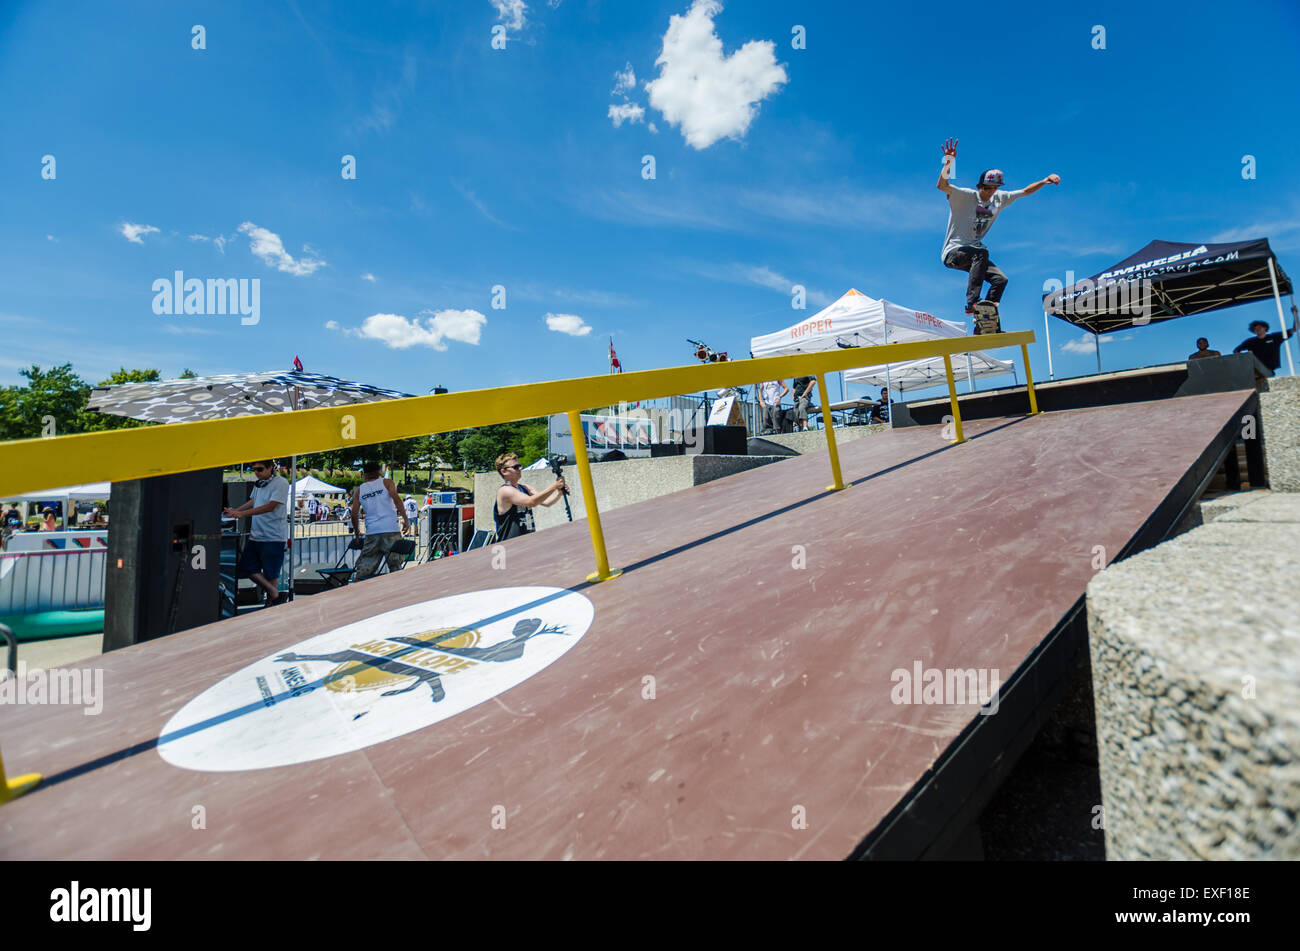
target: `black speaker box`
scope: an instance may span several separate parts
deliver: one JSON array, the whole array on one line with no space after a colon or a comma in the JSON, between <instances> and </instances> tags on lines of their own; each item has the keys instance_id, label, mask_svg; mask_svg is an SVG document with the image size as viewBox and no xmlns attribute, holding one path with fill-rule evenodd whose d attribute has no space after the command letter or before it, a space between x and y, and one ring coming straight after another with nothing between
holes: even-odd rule
<instances>
[{"instance_id":1,"label":"black speaker box","mask_svg":"<svg viewBox=\"0 0 1300 951\"><path fill-rule=\"evenodd\" d=\"M745 426L729 426L713 425L701 429L688 428L683 435L687 454L748 455L747 441L748 432Z\"/></svg>"},{"instance_id":2,"label":"black speaker box","mask_svg":"<svg viewBox=\"0 0 1300 951\"><path fill-rule=\"evenodd\" d=\"M104 652L216 621L220 618L221 533L220 519L223 494L220 468L113 484L108 537L103 648Z\"/></svg>"}]
</instances>

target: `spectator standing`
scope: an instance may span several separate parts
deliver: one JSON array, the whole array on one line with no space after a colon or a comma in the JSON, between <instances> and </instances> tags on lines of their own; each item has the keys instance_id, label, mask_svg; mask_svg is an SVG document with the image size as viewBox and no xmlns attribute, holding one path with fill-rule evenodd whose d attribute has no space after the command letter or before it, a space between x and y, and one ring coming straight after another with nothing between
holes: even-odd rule
<instances>
[{"instance_id":1,"label":"spectator standing","mask_svg":"<svg viewBox=\"0 0 1300 951\"><path fill-rule=\"evenodd\" d=\"M1268 333L1269 324L1261 320L1250 322L1249 328L1254 336L1246 339L1234 349L1233 353L1251 352L1262 365L1268 369L1267 376L1273 376L1281 365L1281 349L1284 339L1283 332ZM1295 334L1300 325L1297 306L1293 304L1291 308L1293 316L1293 323L1290 333Z\"/></svg>"},{"instance_id":2,"label":"spectator standing","mask_svg":"<svg viewBox=\"0 0 1300 951\"><path fill-rule=\"evenodd\" d=\"M407 495L403 504L408 524L412 522L417 518L419 507L411 495Z\"/></svg>"},{"instance_id":3,"label":"spectator standing","mask_svg":"<svg viewBox=\"0 0 1300 951\"><path fill-rule=\"evenodd\" d=\"M46 507L41 510L42 520L40 530L46 532L53 532L58 530L58 527L53 509Z\"/></svg>"},{"instance_id":4,"label":"spectator standing","mask_svg":"<svg viewBox=\"0 0 1300 951\"><path fill-rule=\"evenodd\" d=\"M255 480L250 499L238 508L227 507L222 511L226 516L236 518L250 517L250 532L239 562L239 570L257 584L266 594L266 607L277 605L288 601L288 593L279 593L278 584L289 534L288 506L289 482L277 473L273 460L260 460L252 465Z\"/></svg>"},{"instance_id":5,"label":"spectator standing","mask_svg":"<svg viewBox=\"0 0 1300 951\"><path fill-rule=\"evenodd\" d=\"M363 509L366 525L365 540L356 567L356 580L363 580L375 575L381 560L386 560L389 572L398 570L405 558L391 550L403 533L409 532L410 524L405 508L392 480L382 476L382 467L376 462L367 462L362 469L366 480L354 490L351 508L351 518L354 535L361 536L359 521ZM400 533L398 527L399 514L402 524Z\"/></svg>"},{"instance_id":6,"label":"spectator standing","mask_svg":"<svg viewBox=\"0 0 1300 951\"><path fill-rule=\"evenodd\" d=\"M1208 338L1201 337L1196 340L1196 351L1187 357L1190 360L1222 356L1219 351L1209 349Z\"/></svg>"},{"instance_id":7,"label":"spectator standing","mask_svg":"<svg viewBox=\"0 0 1300 951\"><path fill-rule=\"evenodd\" d=\"M772 433L779 433L781 428L780 421L782 399L790 390L788 385L782 379L765 382L760 386L760 397L762 405L762 422L763 434Z\"/></svg>"},{"instance_id":8,"label":"spectator standing","mask_svg":"<svg viewBox=\"0 0 1300 951\"><path fill-rule=\"evenodd\" d=\"M881 388L879 400L879 405L873 409L870 421L878 423L890 422L890 396L886 388Z\"/></svg>"},{"instance_id":9,"label":"spectator standing","mask_svg":"<svg viewBox=\"0 0 1300 951\"><path fill-rule=\"evenodd\" d=\"M792 384L793 397L795 401L795 431L808 431L808 409L811 403L811 393L816 385L816 378L811 375L793 379Z\"/></svg>"},{"instance_id":10,"label":"spectator standing","mask_svg":"<svg viewBox=\"0 0 1300 951\"><path fill-rule=\"evenodd\" d=\"M529 486L521 482L522 466L514 453L507 453L499 456L496 461L497 471L504 481L497 491L494 515L497 539L502 541L535 531L531 509L538 505L553 506L563 491L565 483L562 477L540 492L536 492Z\"/></svg>"}]
</instances>

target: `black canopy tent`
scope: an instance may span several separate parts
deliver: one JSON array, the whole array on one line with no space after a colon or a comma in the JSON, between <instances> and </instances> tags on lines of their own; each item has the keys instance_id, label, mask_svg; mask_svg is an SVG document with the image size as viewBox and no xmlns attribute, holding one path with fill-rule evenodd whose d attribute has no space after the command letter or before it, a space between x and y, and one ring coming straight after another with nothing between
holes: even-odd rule
<instances>
[{"instance_id":1,"label":"black canopy tent","mask_svg":"<svg viewBox=\"0 0 1300 951\"><path fill-rule=\"evenodd\" d=\"M1049 315L1058 317L1093 334L1097 341L1098 365L1100 371L1099 335L1139 326L1193 315L1273 297L1276 302L1282 333L1288 336L1280 295L1293 293L1292 285L1264 238L1239 242L1212 244L1193 244L1157 240L1103 272L1042 296L1049 357L1049 376L1052 376ZM1290 346L1286 346L1288 365L1294 375Z\"/></svg>"}]
</instances>

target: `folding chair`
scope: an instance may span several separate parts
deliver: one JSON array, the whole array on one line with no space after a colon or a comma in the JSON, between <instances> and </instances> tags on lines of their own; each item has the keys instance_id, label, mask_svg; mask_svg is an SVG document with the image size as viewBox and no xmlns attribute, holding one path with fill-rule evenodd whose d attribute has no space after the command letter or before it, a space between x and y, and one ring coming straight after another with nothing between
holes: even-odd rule
<instances>
[{"instance_id":1,"label":"folding chair","mask_svg":"<svg viewBox=\"0 0 1300 951\"><path fill-rule=\"evenodd\" d=\"M403 556L404 560L396 571L402 569L416 549L416 540L411 538L403 538L395 542L389 552ZM388 566L388 560L386 556L381 562L378 569L375 574L378 575L384 573Z\"/></svg>"},{"instance_id":2,"label":"folding chair","mask_svg":"<svg viewBox=\"0 0 1300 951\"><path fill-rule=\"evenodd\" d=\"M333 568L316 569L325 581L325 590L347 585L351 580L356 570L355 566L358 555L353 557L351 566L344 565L350 552L360 552L363 546L363 538L355 535Z\"/></svg>"}]
</instances>

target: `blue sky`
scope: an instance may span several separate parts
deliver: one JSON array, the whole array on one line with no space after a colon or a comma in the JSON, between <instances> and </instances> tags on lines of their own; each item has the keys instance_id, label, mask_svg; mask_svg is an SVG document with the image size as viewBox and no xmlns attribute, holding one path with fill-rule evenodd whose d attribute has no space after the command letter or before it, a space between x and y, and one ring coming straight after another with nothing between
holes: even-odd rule
<instances>
[{"instance_id":1,"label":"blue sky","mask_svg":"<svg viewBox=\"0 0 1300 951\"><path fill-rule=\"evenodd\" d=\"M986 242L1011 283L1002 308L1004 329L1036 331L1035 376L1047 377L1040 297L1044 280L1097 273L1156 238L1198 242L1268 236L1289 274L1300 279L1300 193L1288 157L1300 152L1294 68L1300 9L1294 2L996 5L998 20L979 22L977 4L547 0L367 4L268 0L264 3L10 3L0 8L0 169L7 187L0 191L0 383L17 383L19 368L68 362L94 382L121 366L210 374L289 366L297 354L308 369L423 394L438 383L457 390L605 372L610 335L626 370L692 363L687 336L744 357L750 337L794 324L849 288L960 320L966 277L939 264L948 204L934 186L944 137L960 137L956 184L970 186L981 168L997 165L1017 188L1056 171L1063 179L1005 211ZM1107 369L1185 358L1199 334L1225 352L1245 337L1249 319L1277 320L1271 301L1113 336L1102 348ZM260 280L260 318L155 315L153 282L180 270L186 277ZM1081 334L1053 321L1056 376L1091 372L1095 357L1064 349ZM808 287L808 310L791 309L791 284ZM1255 156L1256 179L1242 179L1242 156ZM343 155L356 157L356 179L341 176ZM806 49L791 48L794 26L805 27ZM55 156L55 179L42 178L43 156ZM1106 49L1092 49L1095 25L1104 26ZM654 156L655 179L642 178L644 155ZM505 309L492 308L495 285L505 287ZM191 48L197 23L207 48Z\"/></svg>"}]
</instances>

